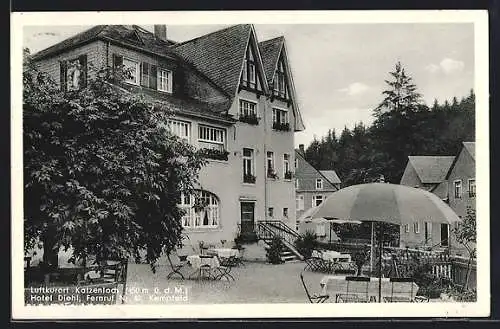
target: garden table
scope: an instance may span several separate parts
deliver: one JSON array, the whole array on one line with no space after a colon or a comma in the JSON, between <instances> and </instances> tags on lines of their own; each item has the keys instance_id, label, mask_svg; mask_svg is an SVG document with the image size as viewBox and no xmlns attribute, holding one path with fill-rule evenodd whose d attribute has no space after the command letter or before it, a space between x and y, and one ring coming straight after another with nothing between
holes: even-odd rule
<instances>
[{"instance_id":1,"label":"garden table","mask_svg":"<svg viewBox=\"0 0 500 329\"><path fill-rule=\"evenodd\" d=\"M219 259L215 256L205 255L191 255L187 257L188 261L195 270L189 275L189 278L193 278L194 275L197 274L197 279L210 278L215 278L215 270L220 267Z\"/></svg>"}]
</instances>

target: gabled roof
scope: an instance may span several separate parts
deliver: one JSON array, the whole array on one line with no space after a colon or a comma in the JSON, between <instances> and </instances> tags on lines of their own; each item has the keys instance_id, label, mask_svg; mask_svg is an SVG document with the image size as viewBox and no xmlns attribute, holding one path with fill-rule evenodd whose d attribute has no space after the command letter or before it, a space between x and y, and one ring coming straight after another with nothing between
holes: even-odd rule
<instances>
[{"instance_id":1,"label":"gabled roof","mask_svg":"<svg viewBox=\"0 0 500 329\"><path fill-rule=\"evenodd\" d=\"M140 48L144 50L164 56L170 56L174 55L169 47L175 43L169 40L165 41L158 38L152 33L134 25L98 25L79 33L37 53L32 56L33 60L38 60L67 50L67 49L99 39L117 42L121 44Z\"/></svg>"},{"instance_id":2,"label":"gabled roof","mask_svg":"<svg viewBox=\"0 0 500 329\"><path fill-rule=\"evenodd\" d=\"M245 53L252 30L251 24L243 24L226 28L191 40L176 44L172 48L177 54L204 74L219 86L231 97L235 95L239 82Z\"/></svg>"},{"instance_id":3,"label":"gabled roof","mask_svg":"<svg viewBox=\"0 0 500 329\"><path fill-rule=\"evenodd\" d=\"M425 184L429 183L440 183L446 179L447 174L449 170L452 165L455 158L454 156L408 156L409 162L415 170L421 182Z\"/></svg>"},{"instance_id":4,"label":"gabled roof","mask_svg":"<svg viewBox=\"0 0 500 329\"><path fill-rule=\"evenodd\" d=\"M305 163L313 169L322 177L333 185L342 183L341 182L341 181L334 170L319 170L317 169L311 164L306 160L305 156L299 149L295 149L295 155L301 157L305 162ZM334 177L332 176L335 175Z\"/></svg>"},{"instance_id":5,"label":"gabled roof","mask_svg":"<svg viewBox=\"0 0 500 329\"><path fill-rule=\"evenodd\" d=\"M447 173L446 178L447 179L448 179L451 173L453 168L458 160L459 156L464 150L468 153L470 154L470 155L473 159L475 162L475 142L462 142L463 146L461 151L459 153L455 158L450 168Z\"/></svg>"},{"instance_id":6,"label":"gabled roof","mask_svg":"<svg viewBox=\"0 0 500 329\"><path fill-rule=\"evenodd\" d=\"M279 37L260 42L259 45L259 49L262 57L265 74L269 84L273 81L274 74L276 70L277 65L282 46L285 38L281 36Z\"/></svg>"},{"instance_id":7,"label":"gabled roof","mask_svg":"<svg viewBox=\"0 0 500 329\"><path fill-rule=\"evenodd\" d=\"M320 170L324 177L326 177L330 183L335 184L340 184L341 182L338 176L334 170Z\"/></svg>"},{"instance_id":8,"label":"gabled roof","mask_svg":"<svg viewBox=\"0 0 500 329\"><path fill-rule=\"evenodd\" d=\"M463 147L464 145L465 150L469 151L468 152L475 161L475 142L463 142Z\"/></svg>"}]
</instances>

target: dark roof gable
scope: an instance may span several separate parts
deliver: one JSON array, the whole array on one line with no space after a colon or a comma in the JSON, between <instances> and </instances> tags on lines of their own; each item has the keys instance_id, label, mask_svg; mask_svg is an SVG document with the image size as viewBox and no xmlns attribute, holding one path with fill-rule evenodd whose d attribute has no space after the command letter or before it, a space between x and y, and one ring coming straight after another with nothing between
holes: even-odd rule
<instances>
[{"instance_id":1,"label":"dark roof gable","mask_svg":"<svg viewBox=\"0 0 500 329\"><path fill-rule=\"evenodd\" d=\"M185 42L177 44L171 47L179 56L199 70L218 85L231 97L235 94L238 86L245 53L252 29L251 25L247 24L243 24L229 27Z\"/></svg>"}]
</instances>

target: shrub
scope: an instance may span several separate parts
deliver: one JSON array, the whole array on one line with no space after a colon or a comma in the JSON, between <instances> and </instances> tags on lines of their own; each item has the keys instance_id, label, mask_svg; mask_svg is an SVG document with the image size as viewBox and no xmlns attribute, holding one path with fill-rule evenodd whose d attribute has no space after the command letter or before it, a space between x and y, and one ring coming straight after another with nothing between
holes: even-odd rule
<instances>
[{"instance_id":1,"label":"shrub","mask_svg":"<svg viewBox=\"0 0 500 329\"><path fill-rule=\"evenodd\" d=\"M280 238L275 236L272 240L269 247L266 252L266 256L268 261L272 264L280 264L284 262L281 258L281 252L283 248L283 246L282 242Z\"/></svg>"},{"instance_id":2,"label":"shrub","mask_svg":"<svg viewBox=\"0 0 500 329\"><path fill-rule=\"evenodd\" d=\"M311 257L312 251L318 246L316 234L310 231L306 231L306 232L296 239L294 243L295 247L299 253L307 259Z\"/></svg>"}]
</instances>

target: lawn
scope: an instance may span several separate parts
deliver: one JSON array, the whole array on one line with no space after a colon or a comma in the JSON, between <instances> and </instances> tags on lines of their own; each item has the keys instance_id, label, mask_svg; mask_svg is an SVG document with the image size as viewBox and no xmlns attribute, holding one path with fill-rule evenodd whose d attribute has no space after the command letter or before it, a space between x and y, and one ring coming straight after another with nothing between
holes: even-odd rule
<instances>
[{"instance_id":1,"label":"lawn","mask_svg":"<svg viewBox=\"0 0 500 329\"><path fill-rule=\"evenodd\" d=\"M292 262L278 265L274 265L254 262L248 262L243 266L234 268L232 273L236 281L193 280L165 279L171 268L167 265L162 265L157 268L156 273L153 273L148 265L140 264L129 264L127 278L127 304L187 303L192 304L219 303L309 303L301 283L299 275L304 266L304 262ZM310 292L320 292L320 287L319 283L324 274L305 271L304 278ZM187 290L187 300L180 298L176 301L167 296L183 296ZM188 267L183 272L187 274L192 270Z\"/></svg>"}]
</instances>

